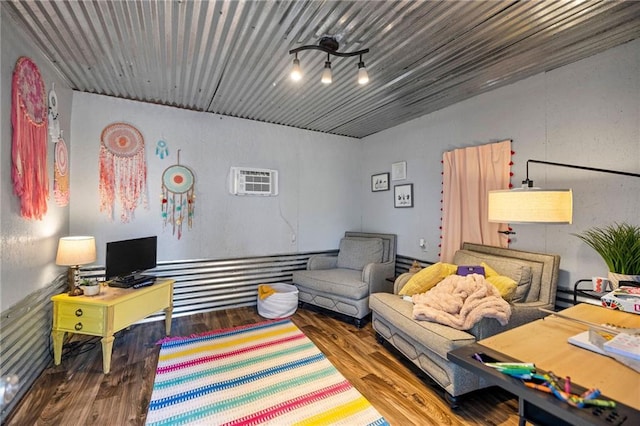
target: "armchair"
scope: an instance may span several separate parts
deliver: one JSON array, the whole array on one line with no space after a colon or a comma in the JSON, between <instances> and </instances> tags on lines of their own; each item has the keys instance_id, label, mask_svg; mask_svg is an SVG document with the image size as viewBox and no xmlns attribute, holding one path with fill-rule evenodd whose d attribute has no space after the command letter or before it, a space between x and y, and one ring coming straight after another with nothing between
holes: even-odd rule
<instances>
[{"instance_id":1,"label":"armchair","mask_svg":"<svg viewBox=\"0 0 640 426\"><path fill-rule=\"evenodd\" d=\"M316 255L309 258L306 270L293 271L293 283L298 287L300 305L306 303L317 306L352 317L357 327L362 327L364 318L371 312L369 305L369 294L383 292L392 293L394 284L386 279L395 276L396 234L387 234L352 232L345 232L345 236L341 240L338 256Z\"/></svg>"}]
</instances>

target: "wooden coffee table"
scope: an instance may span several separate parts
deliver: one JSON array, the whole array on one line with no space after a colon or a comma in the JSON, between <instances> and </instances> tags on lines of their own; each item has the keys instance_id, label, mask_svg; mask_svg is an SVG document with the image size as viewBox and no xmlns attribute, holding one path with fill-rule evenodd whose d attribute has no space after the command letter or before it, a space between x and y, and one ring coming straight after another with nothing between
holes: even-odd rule
<instances>
[{"instance_id":1,"label":"wooden coffee table","mask_svg":"<svg viewBox=\"0 0 640 426\"><path fill-rule=\"evenodd\" d=\"M538 423L567 424L619 424L626 417L624 424L640 424L640 373L610 358L570 344L566 339L588 329L588 326L551 315L543 319L535 321L448 353L449 360L466 368L493 384L505 389L519 397L519 413L522 425L528 420ZM538 369L554 372L558 377L570 376L575 391L588 388L598 388L602 393L602 398L611 399L617 402L616 410L606 409L595 414L592 408L574 408L550 395L524 386L521 381L510 377L485 366L473 358L474 353L482 353L484 358L491 358L497 361L510 361L533 362ZM640 315L616 311L589 304L580 304L560 312L564 315L597 324L609 324L632 328L640 328Z\"/></svg>"}]
</instances>

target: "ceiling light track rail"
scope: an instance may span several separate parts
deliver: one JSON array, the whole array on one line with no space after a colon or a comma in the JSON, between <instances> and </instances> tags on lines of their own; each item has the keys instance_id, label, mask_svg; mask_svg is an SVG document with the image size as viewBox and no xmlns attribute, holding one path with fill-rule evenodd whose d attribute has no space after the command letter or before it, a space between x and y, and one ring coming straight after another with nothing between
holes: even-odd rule
<instances>
[{"instance_id":1,"label":"ceiling light track rail","mask_svg":"<svg viewBox=\"0 0 640 426\"><path fill-rule=\"evenodd\" d=\"M307 50L317 50L325 52L335 56L342 57L350 57L357 56L369 53L369 48L353 52L339 52L335 50L325 47L318 45L306 45L290 50L288 54L296 54L299 52Z\"/></svg>"}]
</instances>

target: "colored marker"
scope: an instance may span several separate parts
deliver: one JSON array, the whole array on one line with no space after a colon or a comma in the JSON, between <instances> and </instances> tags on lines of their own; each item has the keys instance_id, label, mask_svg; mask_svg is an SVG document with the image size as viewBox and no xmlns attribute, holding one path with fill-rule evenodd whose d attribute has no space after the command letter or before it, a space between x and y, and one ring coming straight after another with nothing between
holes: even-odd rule
<instances>
[{"instance_id":1,"label":"colored marker","mask_svg":"<svg viewBox=\"0 0 640 426\"><path fill-rule=\"evenodd\" d=\"M534 383L528 382L524 382L525 386L534 389L548 393L552 393L551 389L550 389L546 386Z\"/></svg>"}]
</instances>

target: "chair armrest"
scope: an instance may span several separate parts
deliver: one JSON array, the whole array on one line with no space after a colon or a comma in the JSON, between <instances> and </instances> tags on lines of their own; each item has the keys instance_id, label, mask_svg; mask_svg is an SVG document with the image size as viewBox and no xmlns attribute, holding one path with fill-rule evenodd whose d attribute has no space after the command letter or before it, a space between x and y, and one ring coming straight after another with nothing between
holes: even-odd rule
<instances>
[{"instance_id":1,"label":"chair armrest","mask_svg":"<svg viewBox=\"0 0 640 426\"><path fill-rule=\"evenodd\" d=\"M307 266L308 270L333 269L337 267L337 256L321 255L313 255L308 259Z\"/></svg>"},{"instance_id":2,"label":"chair armrest","mask_svg":"<svg viewBox=\"0 0 640 426\"><path fill-rule=\"evenodd\" d=\"M380 292L392 293L393 288L393 284L385 279L393 276L395 272L395 262L374 263L366 264L362 272L362 280L369 284L369 294Z\"/></svg>"},{"instance_id":3,"label":"chair armrest","mask_svg":"<svg viewBox=\"0 0 640 426\"><path fill-rule=\"evenodd\" d=\"M534 302L518 303L512 304L512 315L506 329L509 329L543 318L549 314L538 309L541 308L549 310L554 310L554 305L543 301L532 301Z\"/></svg>"}]
</instances>

